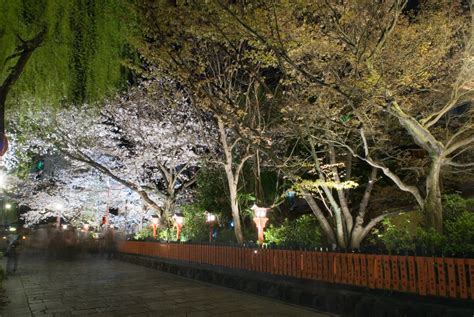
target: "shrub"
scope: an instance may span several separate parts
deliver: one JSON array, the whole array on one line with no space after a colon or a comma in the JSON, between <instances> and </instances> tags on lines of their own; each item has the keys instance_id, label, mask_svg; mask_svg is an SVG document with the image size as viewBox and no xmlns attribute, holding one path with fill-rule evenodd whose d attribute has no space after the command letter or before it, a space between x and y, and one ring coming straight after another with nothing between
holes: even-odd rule
<instances>
[{"instance_id":1,"label":"shrub","mask_svg":"<svg viewBox=\"0 0 474 317\"><path fill-rule=\"evenodd\" d=\"M383 232L377 232L377 235L382 241L389 252L398 252L404 250L413 250L415 247L415 242L414 240L415 234L411 228L411 219L403 217L400 221L399 219L398 224L394 224L392 220L388 218L383 220Z\"/></svg>"},{"instance_id":2,"label":"shrub","mask_svg":"<svg viewBox=\"0 0 474 317\"><path fill-rule=\"evenodd\" d=\"M374 230L389 252L395 252L405 250L415 250L416 247L420 247L432 253L441 252L447 255L451 255L474 254L474 212L470 211L474 205L474 199L464 199L460 195L454 194L452 195L443 195L444 225L444 230L443 234L438 233L432 227L427 229L420 226L420 222L413 223L409 220L414 218L409 214L404 215L391 219L384 219L382 230Z\"/></svg>"},{"instance_id":3,"label":"shrub","mask_svg":"<svg viewBox=\"0 0 474 317\"><path fill-rule=\"evenodd\" d=\"M134 239L137 240L145 240L153 237L153 231L152 227L148 226L146 226L140 231L135 234Z\"/></svg>"},{"instance_id":4,"label":"shrub","mask_svg":"<svg viewBox=\"0 0 474 317\"><path fill-rule=\"evenodd\" d=\"M208 241L209 233L209 226L206 222L206 218L204 210L195 205L185 205L182 209L185 220L182 230L182 241L196 241L194 242Z\"/></svg>"},{"instance_id":5,"label":"shrub","mask_svg":"<svg viewBox=\"0 0 474 317\"><path fill-rule=\"evenodd\" d=\"M448 220L445 224L445 228L446 242L443 251L447 253L453 253L460 254L467 253L474 254L474 212L464 211L459 216L454 219Z\"/></svg>"},{"instance_id":6,"label":"shrub","mask_svg":"<svg viewBox=\"0 0 474 317\"><path fill-rule=\"evenodd\" d=\"M265 239L267 243L279 246L295 247L299 246L304 247L320 247L322 244L322 234L317 220L312 215L304 215L293 221L285 220L282 225L278 227L271 225L269 227L265 232Z\"/></svg>"},{"instance_id":7,"label":"shrub","mask_svg":"<svg viewBox=\"0 0 474 317\"><path fill-rule=\"evenodd\" d=\"M456 218L460 216L463 212L471 210L474 208L474 198L468 199L464 198L458 194L446 194L442 196L443 208L443 216L445 221L449 221Z\"/></svg>"}]
</instances>

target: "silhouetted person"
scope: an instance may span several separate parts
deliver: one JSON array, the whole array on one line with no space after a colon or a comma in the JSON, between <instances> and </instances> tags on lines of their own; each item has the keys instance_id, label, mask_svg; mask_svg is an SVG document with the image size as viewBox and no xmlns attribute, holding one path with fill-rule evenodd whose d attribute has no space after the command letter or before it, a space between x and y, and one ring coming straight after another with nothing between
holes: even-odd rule
<instances>
[{"instance_id":1,"label":"silhouetted person","mask_svg":"<svg viewBox=\"0 0 474 317\"><path fill-rule=\"evenodd\" d=\"M114 255L115 251L115 242L114 231L112 228L108 228L105 234L105 246L107 255L107 259L112 259Z\"/></svg>"},{"instance_id":2,"label":"silhouetted person","mask_svg":"<svg viewBox=\"0 0 474 317\"><path fill-rule=\"evenodd\" d=\"M13 242L10 243L6 251L5 255L7 256L7 261L6 276L7 278L10 274L11 275L16 272L18 264L19 251L19 247L20 241L17 237Z\"/></svg>"}]
</instances>

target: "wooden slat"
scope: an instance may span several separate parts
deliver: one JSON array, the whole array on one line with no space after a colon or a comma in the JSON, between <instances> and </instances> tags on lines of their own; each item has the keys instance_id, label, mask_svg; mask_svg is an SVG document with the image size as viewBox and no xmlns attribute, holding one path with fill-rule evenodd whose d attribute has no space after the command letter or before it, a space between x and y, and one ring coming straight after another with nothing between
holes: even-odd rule
<instances>
[{"instance_id":1,"label":"wooden slat","mask_svg":"<svg viewBox=\"0 0 474 317\"><path fill-rule=\"evenodd\" d=\"M382 289L384 286L383 266L383 257L378 255L374 258L376 258L376 260L374 264L375 275L376 279L376 288Z\"/></svg>"},{"instance_id":2,"label":"wooden slat","mask_svg":"<svg viewBox=\"0 0 474 317\"><path fill-rule=\"evenodd\" d=\"M400 279L398 258L400 258L397 256L390 256L390 264L389 264L391 268L391 289L394 290L400 290Z\"/></svg>"},{"instance_id":3,"label":"wooden slat","mask_svg":"<svg viewBox=\"0 0 474 317\"><path fill-rule=\"evenodd\" d=\"M408 270L408 290L411 292L416 293L417 291L418 280L417 275L417 264L414 256L409 256L408 258L407 256Z\"/></svg>"},{"instance_id":4,"label":"wooden slat","mask_svg":"<svg viewBox=\"0 0 474 317\"><path fill-rule=\"evenodd\" d=\"M368 285L368 275L367 256L364 254L359 254L360 261L361 279L361 284L359 285L367 287Z\"/></svg>"},{"instance_id":5,"label":"wooden slat","mask_svg":"<svg viewBox=\"0 0 474 317\"><path fill-rule=\"evenodd\" d=\"M356 285L355 281L354 280L354 273L353 254L351 253L349 253L345 255L346 260L347 270L346 283L349 284Z\"/></svg>"},{"instance_id":6,"label":"wooden slat","mask_svg":"<svg viewBox=\"0 0 474 317\"><path fill-rule=\"evenodd\" d=\"M433 258L428 258L427 256L426 261L426 267L428 279L428 284L427 293L431 295L437 295L437 280L436 282L435 259Z\"/></svg>"},{"instance_id":7,"label":"wooden slat","mask_svg":"<svg viewBox=\"0 0 474 317\"><path fill-rule=\"evenodd\" d=\"M447 258L446 257L445 264L447 268L448 284L447 282L448 288L448 295L451 297L456 298L457 296L456 274L456 268L454 260L455 259Z\"/></svg>"},{"instance_id":8,"label":"wooden slat","mask_svg":"<svg viewBox=\"0 0 474 317\"><path fill-rule=\"evenodd\" d=\"M325 280L325 276L324 269L323 261L326 261L327 263L327 256L325 253L319 252L314 252L314 256L316 261L316 278L319 280Z\"/></svg>"},{"instance_id":9,"label":"wooden slat","mask_svg":"<svg viewBox=\"0 0 474 317\"><path fill-rule=\"evenodd\" d=\"M400 269L400 283L399 288L402 292L403 291L407 292L409 288L408 287L408 274L407 261L407 257L405 256L399 256L398 259L398 265Z\"/></svg>"},{"instance_id":10,"label":"wooden slat","mask_svg":"<svg viewBox=\"0 0 474 317\"><path fill-rule=\"evenodd\" d=\"M466 299L468 296L467 279L465 267L465 260L463 259L454 259L454 260L456 267L457 274L459 285L459 290L460 298Z\"/></svg>"},{"instance_id":11,"label":"wooden slat","mask_svg":"<svg viewBox=\"0 0 474 317\"><path fill-rule=\"evenodd\" d=\"M391 289L391 280L392 280L391 276L390 257L391 256L385 255L383 257L382 255L383 271L384 275L383 280L383 287L386 289Z\"/></svg>"},{"instance_id":12,"label":"wooden slat","mask_svg":"<svg viewBox=\"0 0 474 317\"><path fill-rule=\"evenodd\" d=\"M354 272L353 271L354 277L354 281L355 285L362 285L361 262L360 264L361 259L361 255L359 254L353 254Z\"/></svg>"},{"instance_id":13,"label":"wooden slat","mask_svg":"<svg viewBox=\"0 0 474 317\"><path fill-rule=\"evenodd\" d=\"M466 259L467 264L468 268L470 284L470 295L471 299L474 299L474 259Z\"/></svg>"},{"instance_id":14,"label":"wooden slat","mask_svg":"<svg viewBox=\"0 0 474 317\"><path fill-rule=\"evenodd\" d=\"M376 271L375 267L376 263L376 259L374 255L367 255L367 259L368 275L368 287L374 289L376 286Z\"/></svg>"},{"instance_id":15,"label":"wooden slat","mask_svg":"<svg viewBox=\"0 0 474 317\"><path fill-rule=\"evenodd\" d=\"M447 291L446 278L446 272L444 262L445 261L441 258L436 258L435 261L435 267L437 270L437 283L438 295L445 296L446 296Z\"/></svg>"},{"instance_id":16,"label":"wooden slat","mask_svg":"<svg viewBox=\"0 0 474 317\"><path fill-rule=\"evenodd\" d=\"M340 254L339 257L339 263L340 277L339 282L344 283L348 283L348 271L347 254Z\"/></svg>"}]
</instances>

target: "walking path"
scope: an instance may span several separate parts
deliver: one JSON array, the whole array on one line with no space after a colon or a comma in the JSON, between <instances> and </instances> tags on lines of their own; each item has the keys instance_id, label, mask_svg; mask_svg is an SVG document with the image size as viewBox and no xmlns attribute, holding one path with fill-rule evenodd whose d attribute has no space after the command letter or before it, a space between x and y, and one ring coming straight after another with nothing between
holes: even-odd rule
<instances>
[{"instance_id":1,"label":"walking path","mask_svg":"<svg viewBox=\"0 0 474 317\"><path fill-rule=\"evenodd\" d=\"M183 278L151 269L119 261L96 257L84 257L73 260L54 260L38 255L25 253L20 257L18 272L3 283L8 303L0 313L0 316L74 316L78 315L91 316L239 316L330 316L325 314L261 297L209 284Z\"/></svg>"}]
</instances>

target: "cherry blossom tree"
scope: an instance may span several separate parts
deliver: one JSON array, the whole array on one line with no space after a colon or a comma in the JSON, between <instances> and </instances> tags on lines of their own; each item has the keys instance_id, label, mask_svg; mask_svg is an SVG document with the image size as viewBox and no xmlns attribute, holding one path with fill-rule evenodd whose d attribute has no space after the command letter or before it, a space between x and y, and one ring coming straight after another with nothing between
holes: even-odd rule
<instances>
[{"instance_id":1,"label":"cherry blossom tree","mask_svg":"<svg viewBox=\"0 0 474 317\"><path fill-rule=\"evenodd\" d=\"M138 194L148 208L152 208L163 222L173 211L175 204L186 200L190 193L189 188L195 181L200 160L212 150L213 130L205 114L194 109L184 92L177 87L176 83L164 80L156 80L147 82L108 102L100 109L87 105L80 107L73 106L57 111L53 109L44 108L41 112L29 113L23 116L23 123L17 132L27 136L26 141L37 147L55 152L77 162L82 162Z\"/></svg>"}]
</instances>

